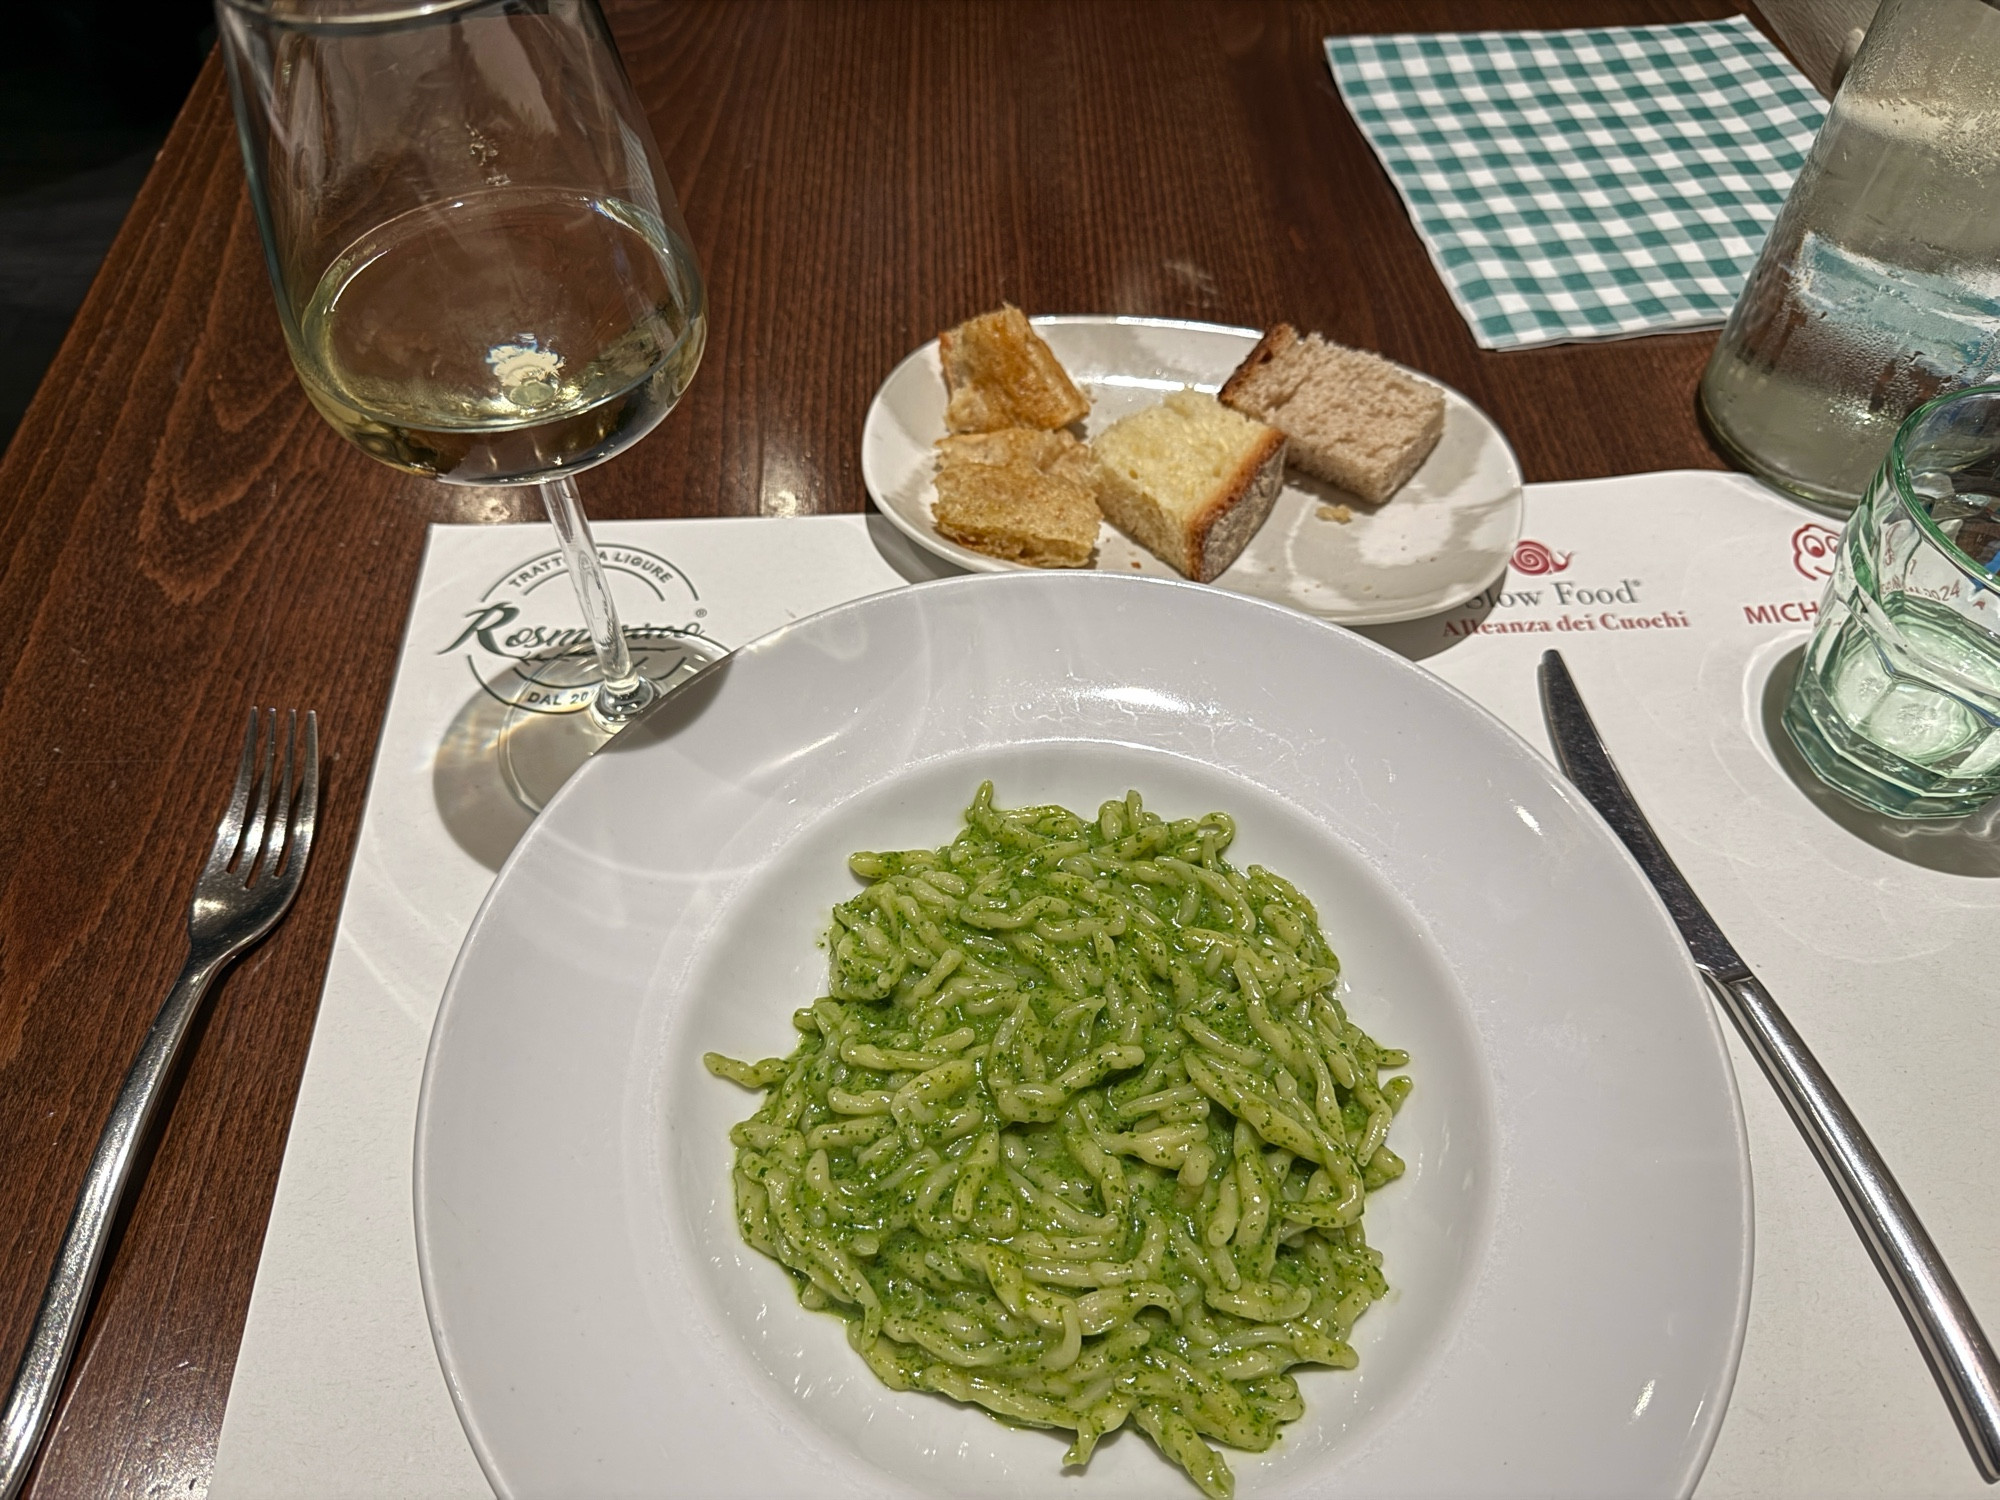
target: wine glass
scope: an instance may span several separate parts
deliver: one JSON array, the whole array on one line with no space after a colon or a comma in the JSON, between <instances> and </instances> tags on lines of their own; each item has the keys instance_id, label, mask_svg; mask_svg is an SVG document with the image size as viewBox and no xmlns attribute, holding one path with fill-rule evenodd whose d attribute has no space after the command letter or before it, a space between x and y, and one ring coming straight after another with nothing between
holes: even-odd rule
<instances>
[{"instance_id":1,"label":"wine glass","mask_svg":"<svg viewBox=\"0 0 2000 1500\"><path fill-rule=\"evenodd\" d=\"M587 707L596 745L643 710L658 690L634 664L573 478L634 443L667 415L693 378L706 342L705 294L699 268L654 141L596 0L215 0L239 134L284 334L305 393L331 426L378 461L455 485L537 485L558 539L597 660L598 680Z\"/></svg>"}]
</instances>

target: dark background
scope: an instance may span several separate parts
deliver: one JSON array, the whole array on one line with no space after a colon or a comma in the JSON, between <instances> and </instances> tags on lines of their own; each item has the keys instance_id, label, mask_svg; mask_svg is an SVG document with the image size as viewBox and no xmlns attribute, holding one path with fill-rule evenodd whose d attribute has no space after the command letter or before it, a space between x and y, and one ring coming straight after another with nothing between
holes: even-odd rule
<instances>
[{"instance_id":1,"label":"dark background","mask_svg":"<svg viewBox=\"0 0 2000 1500\"><path fill-rule=\"evenodd\" d=\"M0 451L10 439L214 40L214 14L205 0L32 0L10 7L4 44L0 44Z\"/></svg>"}]
</instances>

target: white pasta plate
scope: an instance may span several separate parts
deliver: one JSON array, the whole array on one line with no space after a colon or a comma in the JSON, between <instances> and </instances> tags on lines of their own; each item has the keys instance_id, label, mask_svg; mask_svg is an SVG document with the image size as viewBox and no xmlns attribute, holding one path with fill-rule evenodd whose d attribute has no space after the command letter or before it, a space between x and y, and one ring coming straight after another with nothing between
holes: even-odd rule
<instances>
[{"instance_id":1,"label":"white pasta plate","mask_svg":"<svg viewBox=\"0 0 2000 1500\"><path fill-rule=\"evenodd\" d=\"M1716 1436L1740 1351L1751 1267L1750 1183L1739 1101L1718 1025L1666 915L1621 846L1542 756L1449 686L1365 639L1293 611L1190 584L1083 574L945 580L875 596L784 627L714 666L584 766L524 836L474 922L439 1010L424 1076L416 1142L416 1218L424 1292L442 1366L471 1444L500 1496L1191 1498L1198 1492L1135 1430L1106 1439L1082 1476L1060 1468L1067 1435L1010 1427L937 1395L890 1392L859 1362L837 1317L801 1307L785 1271L741 1241L732 1209L730 1128L757 1098L703 1070L705 1051L756 1058L792 1050L791 1012L825 992L828 909L856 891L849 851L944 845L982 779L1005 807L1055 802L1089 813L1133 787L1167 817L1227 810L1240 828L1230 859L1283 872L1317 905L1357 1023L1410 1055L1415 1087L1390 1136L1409 1171L1371 1196L1365 1222L1394 1290L1355 1325L1358 1369L1298 1371L1307 1411L1267 1453L1227 1452L1240 1496L1688 1495Z\"/></svg>"},{"instance_id":2,"label":"white pasta plate","mask_svg":"<svg viewBox=\"0 0 2000 1500\"><path fill-rule=\"evenodd\" d=\"M1440 385L1447 403L1444 432L1436 448L1406 485L1381 507L1372 507L1293 469L1268 520L1213 586L1266 599L1349 625L1393 623L1437 613L1467 601L1500 576L1520 536L1524 505L1520 467L1506 439L1489 417L1458 392ZM1082 426L1086 436L1186 385L1213 393L1254 346L1257 330L1163 319L1105 316L1054 316L1031 320L1093 405ZM889 520L921 547L960 567L977 572L1034 571L959 545L939 534L932 516L934 443L944 435L945 393L935 339L907 356L880 387L863 423L862 470L868 492ZM1100 524L1095 570L1175 578L1173 569L1106 522ZM1320 513L1342 503L1353 515L1345 524Z\"/></svg>"}]
</instances>

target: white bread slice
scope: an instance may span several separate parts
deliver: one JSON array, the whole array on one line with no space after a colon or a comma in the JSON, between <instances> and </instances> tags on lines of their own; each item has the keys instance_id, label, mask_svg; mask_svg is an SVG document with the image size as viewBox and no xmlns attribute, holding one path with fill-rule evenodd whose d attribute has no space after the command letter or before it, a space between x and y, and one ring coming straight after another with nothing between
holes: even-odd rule
<instances>
[{"instance_id":1,"label":"white bread slice","mask_svg":"<svg viewBox=\"0 0 2000 1500\"><path fill-rule=\"evenodd\" d=\"M1089 450L1068 432L1017 428L988 433L952 436L939 441L933 518L941 535L988 555L1041 567L1081 567L1090 564L1098 535L1100 515L1095 496L1098 467Z\"/></svg>"},{"instance_id":2,"label":"white bread slice","mask_svg":"<svg viewBox=\"0 0 2000 1500\"><path fill-rule=\"evenodd\" d=\"M1114 422L1091 445L1100 465L1099 503L1106 517L1188 578L1210 582L1233 562L1269 513L1282 486L1286 441L1281 432L1223 407L1214 397L1184 389L1161 403Z\"/></svg>"},{"instance_id":3,"label":"white bread slice","mask_svg":"<svg viewBox=\"0 0 2000 1500\"><path fill-rule=\"evenodd\" d=\"M987 432L1019 427L1057 429L1087 416L1091 405L1020 310L1008 303L999 309L971 319L939 335L940 358L949 396L945 423L951 433Z\"/></svg>"},{"instance_id":4,"label":"white bread slice","mask_svg":"<svg viewBox=\"0 0 2000 1500\"><path fill-rule=\"evenodd\" d=\"M1445 402L1438 388L1412 377L1380 357L1326 341L1316 333L1301 337L1291 325L1280 323L1268 331L1219 392L1222 403L1285 432L1292 464L1375 505L1386 501L1411 477L1436 445L1443 431Z\"/></svg>"}]
</instances>

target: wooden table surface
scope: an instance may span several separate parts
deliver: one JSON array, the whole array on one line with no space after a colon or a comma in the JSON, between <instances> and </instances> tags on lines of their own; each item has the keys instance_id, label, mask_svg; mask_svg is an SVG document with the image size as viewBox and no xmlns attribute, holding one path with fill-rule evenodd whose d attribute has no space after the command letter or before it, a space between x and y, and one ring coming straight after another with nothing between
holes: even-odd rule
<instances>
[{"instance_id":1,"label":"wooden table surface","mask_svg":"<svg viewBox=\"0 0 2000 1500\"><path fill-rule=\"evenodd\" d=\"M294 914L214 991L148 1171L113 1256L31 1493L39 1498L204 1493L427 523L536 518L533 491L451 490L382 468L334 436L305 403L280 340L219 69L211 58L0 470L0 767L0 1367L12 1371L97 1132L145 1027L182 960L185 908L251 703L317 707L326 757L322 831ZM1720 463L1698 431L1691 398L1712 334L1497 354L1475 349L1388 182L1335 93L1319 45L1325 33L1638 23L1722 16L1734 5L1603 0L1376 0L1372 3L787 3L624 0L610 14L710 278L714 322L706 365L681 408L645 443L584 479L587 508L599 518L862 511L858 434L872 391L902 355L943 327L1007 298L1033 312L1117 312L1261 325L1283 318L1429 371L1483 405L1512 439L1531 482Z\"/></svg>"}]
</instances>

